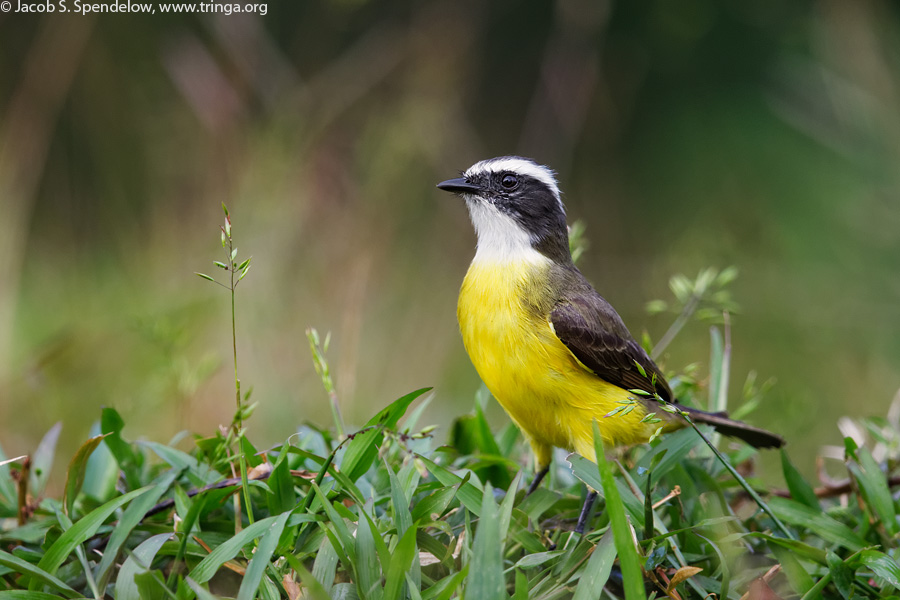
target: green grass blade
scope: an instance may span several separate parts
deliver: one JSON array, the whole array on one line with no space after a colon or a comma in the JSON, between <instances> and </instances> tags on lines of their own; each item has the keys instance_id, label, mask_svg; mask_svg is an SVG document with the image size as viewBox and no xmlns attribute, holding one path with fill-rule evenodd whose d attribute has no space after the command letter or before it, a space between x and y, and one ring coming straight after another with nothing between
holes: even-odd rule
<instances>
[{"instance_id":1,"label":"green grass blade","mask_svg":"<svg viewBox=\"0 0 900 600\"><path fill-rule=\"evenodd\" d=\"M165 492L169 489L178 475L178 471L168 471L151 490L137 498L128 506L110 536L99 565L96 570L96 580L103 585L121 548L128 538L135 527L140 524L148 510L154 506Z\"/></svg>"},{"instance_id":2,"label":"green grass blade","mask_svg":"<svg viewBox=\"0 0 900 600\"><path fill-rule=\"evenodd\" d=\"M406 579L405 575L410 569L416 554L416 528L409 527L401 537L392 555L390 563L387 569L384 591L384 598L389 599L401 598L401 592Z\"/></svg>"},{"instance_id":3,"label":"green grass blade","mask_svg":"<svg viewBox=\"0 0 900 600\"><path fill-rule=\"evenodd\" d=\"M520 470L511 483L508 488L505 496L500 506L499 513L499 539L504 542L507 537L517 490L521 484L524 472Z\"/></svg>"},{"instance_id":4,"label":"green grass blade","mask_svg":"<svg viewBox=\"0 0 900 600\"><path fill-rule=\"evenodd\" d=\"M338 562L338 556L333 547L331 541L326 537L322 539L313 566L312 575L317 581L321 582L326 593L329 595L334 584L336 569Z\"/></svg>"},{"instance_id":5,"label":"green grass blade","mask_svg":"<svg viewBox=\"0 0 900 600\"><path fill-rule=\"evenodd\" d=\"M223 479L222 475L205 463L201 463L193 456L161 443L150 441L142 441L137 443L150 449L173 468L186 471L193 485L201 487Z\"/></svg>"},{"instance_id":6,"label":"green grass blade","mask_svg":"<svg viewBox=\"0 0 900 600\"><path fill-rule=\"evenodd\" d=\"M57 577L18 557L0 549L0 565L8 568L17 573L31 577L33 581L37 581L54 588L70 598L78 598L82 595Z\"/></svg>"},{"instance_id":7,"label":"green grass blade","mask_svg":"<svg viewBox=\"0 0 900 600\"><path fill-rule=\"evenodd\" d=\"M114 511L128 502L152 489L150 485L123 495L104 504L76 522L73 526L64 532L48 550L39 562L38 567L50 574L55 574L57 569L61 566L67 557L82 543L95 534L99 528Z\"/></svg>"},{"instance_id":8,"label":"green grass blade","mask_svg":"<svg viewBox=\"0 0 900 600\"><path fill-rule=\"evenodd\" d=\"M57 444L62 427L62 423L58 422L45 434L31 458L31 465L29 487L29 491L35 496L41 495L43 492L50 475L52 468Z\"/></svg>"},{"instance_id":9,"label":"green grass blade","mask_svg":"<svg viewBox=\"0 0 900 600\"><path fill-rule=\"evenodd\" d=\"M482 494L479 488L465 479L461 478L443 467L438 465L423 455L416 454L416 457L422 460L429 472L433 475L445 486L457 486L458 490L456 496L469 511L480 517L481 510Z\"/></svg>"},{"instance_id":10,"label":"green grass blade","mask_svg":"<svg viewBox=\"0 0 900 600\"><path fill-rule=\"evenodd\" d=\"M634 545L630 527L625 514L625 508L614 479L610 463L606 459L602 440L597 422L593 420L595 450L597 458L597 468L599 472L610 521L610 525L614 536L615 545L621 566L626 600L634 600L646 598L643 577L640 562L640 558Z\"/></svg>"},{"instance_id":11,"label":"green grass blade","mask_svg":"<svg viewBox=\"0 0 900 600\"><path fill-rule=\"evenodd\" d=\"M396 400L368 421L365 426L381 425L387 428L392 429L396 428L399 421L403 416L411 403L417 398L431 390L431 387L426 387L411 392Z\"/></svg>"},{"instance_id":12,"label":"green grass blade","mask_svg":"<svg viewBox=\"0 0 900 600\"><path fill-rule=\"evenodd\" d=\"M292 561L292 566L297 572L305 589L302 597L311 600L332 600L330 595L316 578L298 561Z\"/></svg>"},{"instance_id":13,"label":"green grass blade","mask_svg":"<svg viewBox=\"0 0 900 600\"><path fill-rule=\"evenodd\" d=\"M115 586L115 600L142 600L136 578L140 574L145 573L162 546L172 537L173 533L161 533L149 538L136 547L120 569L117 576Z\"/></svg>"},{"instance_id":14,"label":"green grass blade","mask_svg":"<svg viewBox=\"0 0 900 600\"><path fill-rule=\"evenodd\" d=\"M616 557L616 549L611 528L602 537L595 548L584 570L575 592L573 600L593 600L601 597L603 589L607 582Z\"/></svg>"},{"instance_id":15,"label":"green grass blade","mask_svg":"<svg viewBox=\"0 0 900 600\"><path fill-rule=\"evenodd\" d=\"M197 600L219 600L219 597L211 593L199 584L189 577L186 577L185 582L189 588L193 591L197 598Z\"/></svg>"},{"instance_id":16,"label":"green grass blade","mask_svg":"<svg viewBox=\"0 0 900 600\"><path fill-rule=\"evenodd\" d=\"M59 596L44 592L23 590L10 590L6 591L0 591L0 600L59 600L62 598Z\"/></svg>"},{"instance_id":17,"label":"green grass blade","mask_svg":"<svg viewBox=\"0 0 900 600\"><path fill-rule=\"evenodd\" d=\"M287 511L277 516L263 536L247 568L239 589L237 600L252 600L256 595L257 590L268 566L291 512Z\"/></svg>"},{"instance_id":18,"label":"green grass blade","mask_svg":"<svg viewBox=\"0 0 900 600\"><path fill-rule=\"evenodd\" d=\"M94 451L104 439L105 435L99 435L91 438L80 447L70 462L68 467L64 491L63 506L65 514L71 516L72 510L74 504L78 493L81 489L84 479L88 460Z\"/></svg>"},{"instance_id":19,"label":"green grass blade","mask_svg":"<svg viewBox=\"0 0 900 600\"><path fill-rule=\"evenodd\" d=\"M190 571L189 576L197 582L202 584L210 580L224 563L233 558L246 545L269 529L277 517L269 517L254 523L213 549L214 550Z\"/></svg>"},{"instance_id":20,"label":"green grass blade","mask_svg":"<svg viewBox=\"0 0 900 600\"><path fill-rule=\"evenodd\" d=\"M385 461L385 468L389 477L391 490L391 505L393 510L394 520L397 530L398 536L403 537L408 529L413 525L412 517L409 508L409 501L402 488L398 478L389 464Z\"/></svg>"},{"instance_id":21,"label":"green grass blade","mask_svg":"<svg viewBox=\"0 0 900 600\"><path fill-rule=\"evenodd\" d=\"M353 565L356 575L357 587L360 597L366 600L378 600L384 597L383 590L381 586L382 567L387 568L386 564L379 565L379 556L376 549L375 538L381 535L367 522L368 514L359 519L355 537L356 558Z\"/></svg>"},{"instance_id":22,"label":"green grass blade","mask_svg":"<svg viewBox=\"0 0 900 600\"><path fill-rule=\"evenodd\" d=\"M873 572L877 576L884 580L896 589L900 589L900 567L895 559L879 551L869 549L860 553L859 558L862 564Z\"/></svg>"},{"instance_id":23,"label":"green grass blade","mask_svg":"<svg viewBox=\"0 0 900 600\"><path fill-rule=\"evenodd\" d=\"M778 544L771 544L770 548L778 561L781 565L784 573L794 591L800 595L804 594L813 587L814 581L812 577L799 561L794 553L783 546Z\"/></svg>"},{"instance_id":24,"label":"green grass blade","mask_svg":"<svg viewBox=\"0 0 900 600\"><path fill-rule=\"evenodd\" d=\"M871 510L881 522L889 536L895 536L900 530L892 496L884 473L866 448L859 448L856 452L857 462L849 461L847 466L858 483L862 494Z\"/></svg>"},{"instance_id":25,"label":"green grass blade","mask_svg":"<svg viewBox=\"0 0 900 600\"><path fill-rule=\"evenodd\" d=\"M465 598L469 600L497 600L506 598L502 559L502 541L499 536L500 528L498 509L493 497L493 488L487 483L484 489L480 516L474 540L472 562L476 566L471 570L465 590Z\"/></svg>"},{"instance_id":26,"label":"green grass blade","mask_svg":"<svg viewBox=\"0 0 900 600\"><path fill-rule=\"evenodd\" d=\"M808 529L815 532L817 536L831 543L840 545L852 551L859 550L868 545L865 540L856 534L853 530L822 512L814 510L805 505L793 500L778 497L774 497L769 500L769 506L780 519L795 526Z\"/></svg>"},{"instance_id":27,"label":"green grass blade","mask_svg":"<svg viewBox=\"0 0 900 600\"><path fill-rule=\"evenodd\" d=\"M809 483L805 480L790 460L785 449L780 450L783 475L789 491L793 499L805 505L813 510L820 510L819 500Z\"/></svg>"}]
</instances>

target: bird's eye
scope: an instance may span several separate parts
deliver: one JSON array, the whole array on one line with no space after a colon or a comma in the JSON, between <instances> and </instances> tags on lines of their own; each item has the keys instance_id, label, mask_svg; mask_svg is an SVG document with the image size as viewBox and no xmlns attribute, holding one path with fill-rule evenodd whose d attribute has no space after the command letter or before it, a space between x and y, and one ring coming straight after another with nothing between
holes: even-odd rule
<instances>
[{"instance_id":1,"label":"bird's eye","mask_svg":"<svg viewBox=\"0 0 900 600\"><path fill-rule=\"evenodd\" d=\"M507 174L502 177L501 181L501 185L505 188L510 190L515 188L519 184L518 180L516 176L511 174Z\"/></svg>"}]
</instances>

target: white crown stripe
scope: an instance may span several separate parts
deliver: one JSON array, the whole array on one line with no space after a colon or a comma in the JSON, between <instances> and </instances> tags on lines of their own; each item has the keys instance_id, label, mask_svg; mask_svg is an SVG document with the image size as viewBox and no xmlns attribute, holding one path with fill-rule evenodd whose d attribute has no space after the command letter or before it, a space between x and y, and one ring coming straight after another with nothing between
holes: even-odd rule
<instances>
[{"instance_id":1,"label":"white crown stripe","mask_svg":"<svg viewBox=\"0 0 900 600\"><path fill-rule=\"evenodd\" d=\"M490 159L479 162L469 168L463 175L467 178L486 173L495 173L505 171L516 173L531 177L545 184L551 191L560 203L562 207L558 185L552 170L526 159L511 157L502 157L500 158Z\"/></svg>"}]
</instances>

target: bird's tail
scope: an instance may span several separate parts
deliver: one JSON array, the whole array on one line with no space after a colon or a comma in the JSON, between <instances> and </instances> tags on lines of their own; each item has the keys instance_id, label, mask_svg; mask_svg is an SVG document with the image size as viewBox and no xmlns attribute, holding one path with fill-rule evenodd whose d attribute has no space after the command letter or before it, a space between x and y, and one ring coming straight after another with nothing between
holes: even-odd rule
<instances>
[{"instance_id":1,"label":"bird's tail","mask_svg":"<svg viewBox=\"0 0 900 600\"><path fill-rule=\"evenodd\" d=\"M724 435L741 439L756 448L779 448L785 445L785 441L781 436L763 429L752 426L740 421L730 419L725 412L712 413L679 405L679 409L687 413L696 422L710 425L718 432Z\"/></svg>"}]
</instances>

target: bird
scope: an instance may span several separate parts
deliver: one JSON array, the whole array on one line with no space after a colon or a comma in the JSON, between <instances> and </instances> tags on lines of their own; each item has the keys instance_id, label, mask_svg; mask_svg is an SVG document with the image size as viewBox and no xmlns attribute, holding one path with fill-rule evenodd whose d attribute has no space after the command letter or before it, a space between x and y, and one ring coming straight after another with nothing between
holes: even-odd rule
<instances>
[{"instance_id":1,"label":"bird","mask_svg":"<svg viewBox=\"0 0 900 600\"><path fill-rule=\"evenodd\" d=\"M535 491L549 470L554 446L596 461L592 427L595 420L605 447L628 446L648 442L660 429L664 434L686 426L685 412L694 422L708 424L724 435L740 438L756 448L778 448L786 443L781 436L730 418L724 413L710 413L678 404L663 373L629 331L618 313L592 286L575 265L570 252L566 214L555 172L531 159L517 156L503 156L476 162L458 177L438 183L437 188L458 195L464 200L477 237L475 254L460 288L457 315L464 347L484 384L528 440L535 458L535 477L527 493ZM589 490L575 530L582 535L597 491Z\"/></svg>"}]
</instances>

